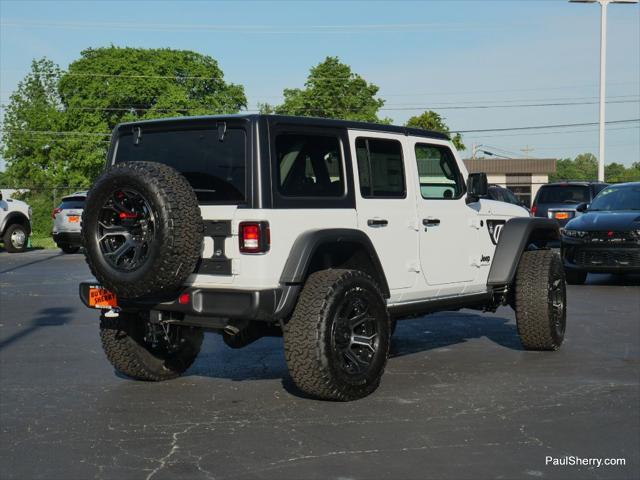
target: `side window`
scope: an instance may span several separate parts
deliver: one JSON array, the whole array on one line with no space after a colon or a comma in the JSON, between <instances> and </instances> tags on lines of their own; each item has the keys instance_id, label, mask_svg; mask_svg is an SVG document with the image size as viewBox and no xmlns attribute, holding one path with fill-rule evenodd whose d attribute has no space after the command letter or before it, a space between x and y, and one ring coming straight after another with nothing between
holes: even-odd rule
<instances>
[{"instance_id":1,"label":"side window","mask_svg":"<svg viewBox=\"0 0 640 480\"><path fill-rule=\"evenodd\" d=\"M406 198L405 180L403 164L402 147L400 142L396 140L365 138L359 137L356 141L356 153L360 183L360 191L363 198Z\"/></svg>"},{"instance_id":2,"label":"side window","mask_svg":"<svg viewBox=\"0 0 640 480\"><path fill-rule=\"evenodd\" d=\"M516 205L520 205L520 201L517 198L510 190L506 189L504 192L504 194L506 201L512 204Z\"/></svg>"},{"instance_id":3,"label":"side window","mask_svg":"<svg viewBox=\"0 0 640 480\"><path fill-rule=\"evenodd\" d=\"M276 136L275 142L276 148L278 183L278 189L282 195L293 197L339 197L345 194L345 184L340 147L340 143L337 137L331 136L300 134L281 134Z\"/></svg>"},{"instance_id":4,"label":"side window","mask_svg":"<svg viewBox=\"0 0 640 480\"><path fill-rule=\"evenodd\" d=\"M415 149L416 158L420 182L420 188L421 194L424 199L456 199L461 197L464 192L464 185L454 157L450 149L444 146L421 144L416 144Z\"/></svg>"},{"instance_id":5,"label":"side window","mask_svg":"<svg viewBox=\"0 0 640 480\"><path fill-rule=\"evenodd\" d=\"M503 192L500 188L494 187L490 187L489 190L489 195L493 200L500 201L505 201L504 194L503 196Z\"/></svg>"}]
</instances>

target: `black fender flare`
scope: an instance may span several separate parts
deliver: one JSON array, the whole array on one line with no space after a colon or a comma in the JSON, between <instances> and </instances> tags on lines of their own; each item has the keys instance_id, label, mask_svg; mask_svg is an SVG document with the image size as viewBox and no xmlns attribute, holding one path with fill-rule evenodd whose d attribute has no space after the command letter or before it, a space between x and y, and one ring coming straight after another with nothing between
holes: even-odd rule
<instances>
[{"instance_id":1,"label":"black fender flare","mask_svg":"<svg viewBox=\"0 0 640 480\"><path fill-rule=\"evenodd\" d=\"M492 286L508 285L513 281L522 253L528 249L530 245L534 244L539 247L544 247L549 241L558 241L560 237L559 225L555 220L551 219L535 217L517 217L507 221L500 235L488 276L487 285Z\"/></svg>"},{"instance_id":2,"label":"black fender flare","mask_svg":"<svg viewBox=\"0 0 640 480\"><path fill-rule=\"evenodd\" d=\"M380 287L385 298L389 298L390 294L388 283L381 263L373 244L368 236L360 230L354 229L338 228L340 229L325 229L308 231L298 236L293 245L280 278L280 283L286 285L299 284L304 281L314 254L320 246L331 243L353 243L359 245L367 252L372 265L380 280Z\"/></svg>"},{"instance_id":3,"label":"black fender flare","mask_svg":"<svg viewBox=\"0 0 640 480\"><path fill-rule=\"evenodd\" d=\"M9 213L5 218L3 222L0 226L0 233L3 234L8 226L17 223L25 226L27 230L27 235L31 235L31 224L27 216L20 212L13 211Z\"/></svg>"}]
</instances>

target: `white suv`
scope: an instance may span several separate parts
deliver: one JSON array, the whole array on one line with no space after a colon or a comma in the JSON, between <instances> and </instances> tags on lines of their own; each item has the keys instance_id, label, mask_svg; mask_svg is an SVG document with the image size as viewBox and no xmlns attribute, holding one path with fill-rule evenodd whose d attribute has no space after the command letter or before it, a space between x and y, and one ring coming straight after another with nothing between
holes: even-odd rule
<instances>
[{"instance_id":1,"label":"white suv","mask_svg":"<svg viewBox=\"0 0 640 480\"><path fill-rule=\"evenodd\" d=\"M64 253L73 254L79 251L81 244L81 219L87 192L85 191L79 191L67 196L63 197L59 206L52 211L53 224L52 231L52 236L55 243Z\"/></svg>"},{"instance_id":2,"label":"white suv","mask_svg":"<svg viewBox=\"0 0 640 480\"><path fill-rule=\"evenodd\" d=\"M440 133L394 126L323 119L255 115L171 119L124 124L115 128L104 174L95 183L86 200L82 232L87 261L97 280L81 284L80 293L85 305L103 310L100 327L104 351L117 370L136 379L161 380L178 376L190 366L199 352L204 330L218 331L230 347L241 347L264 335L282 334L290 373L297 386L308 394L327 399L352 400L368 395L378 387L387 359L390 339L397 318L468 307L492 311L507 303L515 308L520 339L526 349L555 350L562 344L566 324L565 280L560 257L545 245L560 238L557 224L550 219L530 218L524 208L486 199L487 185L485 174L469 175L449 139Z\"/></svg>"},{"instance_id":3,"label":"white suv","mask_svg":"<svg viewBox=\"0 0 640 480\"><path fill-rule=\"evenodd\" d=\"M32 211L28 204L22 201L10 198L4 198L0 190L0 239L4 244L5 249L11 253L23 252L27 249L29 237L31 233L31 219Z\"/></svg>"}]
</instances>

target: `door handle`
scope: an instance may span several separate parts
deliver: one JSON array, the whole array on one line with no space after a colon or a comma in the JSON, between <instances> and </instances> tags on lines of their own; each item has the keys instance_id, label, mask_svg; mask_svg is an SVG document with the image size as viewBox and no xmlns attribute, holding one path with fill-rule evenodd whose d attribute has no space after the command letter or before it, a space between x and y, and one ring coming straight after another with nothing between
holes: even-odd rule
<instances>
[{"instance_id":1,"label":"door handle","mask_svg":"<svg viewBox=\"0 0 640 480\"><path fill-rule=\"evenodd\" d=\"M388 224L388 220L384 219L368 219L366 224L370 227L375 227L373 228L382 227L386 227Z\"/></svg>"},{"instance_id":2,"label":"door handle","mask_svg":"<svg viewBox=\"0 0 640 480\"><path fill-rule=\"evenodd\" d=\"M431 218L427 218L422 220L423 225L427 227L432 227L439 226L440 222L440 219Z\"/></svg>"}]
</instances>

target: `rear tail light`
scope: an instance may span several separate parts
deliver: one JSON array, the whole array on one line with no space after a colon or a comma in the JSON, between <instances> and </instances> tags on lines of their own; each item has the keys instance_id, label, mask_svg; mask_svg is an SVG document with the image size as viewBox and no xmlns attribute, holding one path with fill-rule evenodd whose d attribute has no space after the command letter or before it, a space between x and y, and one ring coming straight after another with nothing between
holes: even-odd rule
<instances>
[{"instance_id":1,"label":"rear tail light","mask_svg":"<svg viewBox=\"0 0 640 480\"><path fill-rule=\"evenodd\" d=\"M536 216L537 211L537 207L538 208L536 204L533 204L531 208L531 212L532 216Z\"/></svg>"},{"instance_id":2,"label":"rear tail light","mask_svg":"<svg viewBox=\"0 0 640 480\"><path fill-rule=\"evenodd\" d=\"M239 248L241 253L255 254L256 253L263 253L268 251L270 246L270 231L268 222L261 221L263 222L241 222L239 226Z\"/></svg>"},{"instance_id":3,"label":"rear tail light","mask_svg":"<svg viewBox=\"0 0 640 480\"><path fill-rule=\"evenodd\" d=\"M57 214L61 212L62 210L62 209L58 207L58 208L53 209L52 214L52 219L55 219Z\"/></svg>"}]
</instances>

